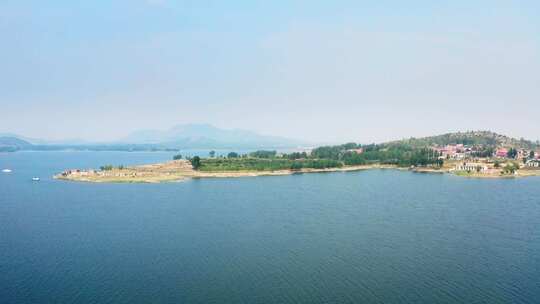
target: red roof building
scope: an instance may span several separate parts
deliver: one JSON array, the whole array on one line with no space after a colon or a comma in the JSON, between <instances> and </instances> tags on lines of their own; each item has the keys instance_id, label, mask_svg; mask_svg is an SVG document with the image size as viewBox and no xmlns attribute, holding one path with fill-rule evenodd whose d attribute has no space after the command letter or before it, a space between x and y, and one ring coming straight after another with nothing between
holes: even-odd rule
<instances>
[{"instance_id":1,"label":"red roof building","mask_svg":"<svg viewBox=\"0 0 540 304\"><path fill-rule=\"evenodd\" d=\"M364 152L363 148L359 148L357 149L350 149L346 151L348 152L352 152L358 154L362 154Z\"/></svg>"},{"instance_id":2,"label":"red roof building","mask_svg":"<svg viewBox=\"0 0 540 304\"><path fill-rule=\"evenodd\" d=\"M508 151L509 150L505 148L501 148L496 151L496 156L499 157L503 158L507 157Z\"/></svg>"}]
</instances>

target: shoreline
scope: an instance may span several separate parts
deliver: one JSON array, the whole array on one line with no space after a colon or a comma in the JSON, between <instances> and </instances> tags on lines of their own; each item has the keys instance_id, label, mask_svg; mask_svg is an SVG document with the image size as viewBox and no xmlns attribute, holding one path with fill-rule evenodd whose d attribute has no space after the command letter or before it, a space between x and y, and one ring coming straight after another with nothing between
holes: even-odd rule
<instances>
[{"instance_id":1,"label":"shoreline","mask_svg":"<svg viewBox=\"0 0 540 304\"><path fill-rule=\"evenodd\" d=\"M373 165L351 166L337 168L315 169L286 170L266 171L201 171L193 170L189 164L185 161L171 161L166 163L126 167L123 169L115 169L108 171L84 170L69 170L63 173L54 175L53 178L59 180L96 183L152 183L177 182L190 179L211 178L233 178L246 177L269 176L278 176L298 174L313 173L348 172L375 169L387 169L408 170L392 165Z\"/></svg>"},{"instance_id":2,"label":"shoreline","mask_svg":"<svg viewBox=\"0 0 540 304\"><path fill-rule=\"evenodd\" d=\"M502 178L515 178L533 176L540 176L540 170L519 170L516 175L486 174L459 172L453 171L447 168L436 169L432 168L411 168L399 167L395 165L387 165L377 164L369 165L347 166L338 168L312 169L307 168L298 170L254 171L199 171L193 169L188 161L184 160L177 160L163 163L125 167L121 169L115 168L106 171L86 170L69 170L53 176L54 179L69 181L96 183L154 183L177 182L184 181L189 179L212 178L232 178L266 176L278 176L311 173L349 172L378 169L408 170L415 173L434 174L450 174L461 177L487 179ZM526 171L523 174L519 171Z\"/></svg>"}]
</instances>

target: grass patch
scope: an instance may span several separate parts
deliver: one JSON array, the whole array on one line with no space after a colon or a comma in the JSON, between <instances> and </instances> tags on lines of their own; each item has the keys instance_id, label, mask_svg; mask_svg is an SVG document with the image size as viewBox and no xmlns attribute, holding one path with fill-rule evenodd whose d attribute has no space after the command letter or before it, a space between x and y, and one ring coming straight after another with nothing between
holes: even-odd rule
<instances>
[{"instance_id":1,"label":"grass patch","mask_svg":"<svg viewBox=\"0 0 540 304\"><path fill-rule=\"evenodd\" d=\"M323 159L318 159L296 160L272 158L273 159L248 157L246 158L227 158L205 159L201 159L201 163L199 169L200 171L209 172L242 171L267 171L290 170L298 170L306 168L314 169L337 168L342 167L343 163L339 161Z\"/></svg>"}]
</instances>

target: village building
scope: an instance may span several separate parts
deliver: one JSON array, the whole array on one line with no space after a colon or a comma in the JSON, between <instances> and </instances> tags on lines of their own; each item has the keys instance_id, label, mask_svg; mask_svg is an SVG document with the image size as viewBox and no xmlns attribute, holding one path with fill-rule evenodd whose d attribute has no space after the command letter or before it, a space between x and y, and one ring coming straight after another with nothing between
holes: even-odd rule
<instances>
[{"instance_id":1,"label":"village building","mask_svg":"<svg viewBox=\"0 0 540 304\"><path fill-rule=\"evenodd\" d=\"M530 154L530 151L522 149L518 151L517 158L520 159L525 159L529 158Z\"/></svg>"},{"instance_id":2,"label":"village building","mask_svg":"<svg viewBox=\"0 0 540 304\"><path fill-rule=\"evenodd\" d=\"M464 146L463 144L458 144L456 145L447 145L443 147L436 147L432 148L433 150L437 152L441 155L439 158L446 159L446 158L455 159L461 159L465 158L465 152L467 152L467 150Z\"/></svg>"},{"instance_id":3,"label":"village building","mask_svg":"<svg viewBox=\"0 0 540 304\"><path fill-rule=\"evenodd\" d=\"M539 168L540 166L540 160L536 159L532 160L528 160L525 165L526 167Z\"/></svg>"},{"instance_id":4,"label":"village building","mask_svg":"<svg viewBox=\"0 0 540 304\"><path fill-rule=\"evenodd\" d=\"M487 165L480 163L461 163L457 165L456 164L455 170L458 171L481 172L487 172L489 169Z\"/></svg>"},{"instance_id":5,"label":"village building","mask_svg":"<svg viewBox=\"0 0 540 304\"><path fill-rule=\"evenodd\" d=\"M453 155L453 159L460 160L462 160L466 158L467 156L467 154L465 153L458 152L460 153L456 153Z\"/></svg>"},{"instance_id":6,"label":"village building","mask_svg":"<svg viewBox=\"0 0 540 304\"><path fill-rule=\"evenodd\" d=\"M350 149L346 150L346 152L350 152L358 154L362 154L364 151L364 149L362 148L359 148L355 149Z\"/></svg>"},{"instance_id":7,"label":"village building","mask_svg":"<svg viewBox=\"0 0 540 304\"><path fill-rule=\"evenodd\" d=\"M508 149L504 148L499 148L501 149L497 149L495 153L495 156L501 158L506 158L508 154Z\"/></svg>"}]
</instances>

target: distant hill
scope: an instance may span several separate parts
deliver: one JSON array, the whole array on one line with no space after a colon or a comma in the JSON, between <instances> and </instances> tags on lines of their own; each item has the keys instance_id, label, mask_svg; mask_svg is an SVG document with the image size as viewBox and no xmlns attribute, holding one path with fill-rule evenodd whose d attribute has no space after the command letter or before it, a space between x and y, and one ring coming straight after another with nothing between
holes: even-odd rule
<instances>
[{"instance_id":1,"label":"distant hill","mask_svg":"<svg viewBox=\"0 0 540 304\"><path fill-rule=\"evenodd\" d=\"M4 137L0 137L0 152L9 152L16 151L20 150L32 148L32 144L28 142L21 139L15 137L11 137L3 136Z\"/></svg>"},{"instance_id":2,"label":"distant hill","mask_svg":"<svg viewBox=\"0 0 540 304\"><path fill-rule=\"evenodd\" d=\"M12 133L0 133L0 137L13 137L27 142L33 145L80 145L93 144L93 143L80 139L73 139L53 140L36 138L28 137Z\"/></svg>"},{"instance_id":3,"label":"distant hill","mask_svg":"<svg viewBox=\"0 0 540 304\"><path fill-rule=\"evenodd\" d=\"M495 147L509 147L524 149L535 149L539 147L538 142L522 139L517 139L502 135L489 131L469 131L467 132L460 132L450 133L434 136L418 138L411 138L385 143L389 145L405 144L417 147L432 146L436 145L441 146L452 144L481 145Z\"/></svg>"},{"instance_id":4,"label":"distant hill","mask_svg":"<svg viewBox=\"0 0 540 304\"><path fill-rule=\"evenodd\" d=\"M134 132L127 137L117 141L109 142L93 143L82 140L59 140L55 141L31 138L8 133L0 133L0 151L11 151L26 150L45 151L68 150L109 151L176 151L182 149L267 149L294 148L308 143L281 137L261 135L250 131L234 129L235 130L220 129L208 124L186 124L176 126L167 130L143 130Z\"/></svg>"},{"instance_id":5,"label":"distant hill","mask_svg":"<svg viewBox=\"0 0 540 304\"><path fill-rule=\"evenodd\" d=\"M221 129L208 124L186 124L179 125L167 130L143 130L134 132L127 137L121 140L122 143L139 144L154 144L171 148L178 148L182 149L189 148L283 148L295 147L304 144L303 142L286 138L271 136L261 135L251 131L235 129Z\"/></svg>"}]
</instances>

